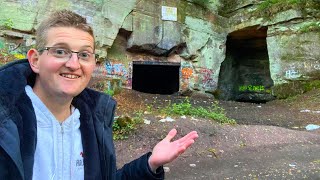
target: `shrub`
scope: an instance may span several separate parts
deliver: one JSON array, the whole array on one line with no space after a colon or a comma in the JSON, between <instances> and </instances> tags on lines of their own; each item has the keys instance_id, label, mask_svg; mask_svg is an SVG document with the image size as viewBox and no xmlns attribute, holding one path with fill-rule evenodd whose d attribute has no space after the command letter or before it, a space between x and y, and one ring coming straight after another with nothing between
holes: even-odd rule
<instances>
[{"instance_id":1,"label":"shrub","mask_svg":"<svg viewBox=\"0 0 320 180\"><path fill-rule=\"evenodd\" d=\"M12 61L19 59L19 58L16 57L15 54L10 53L8 50L9 49L3 48L1 48L0 51L0 66L1 66ZM21 55L23 56L22 53Z\"/></svg>"},{"instance_id":2,"label":"shrub","mask_svg":"<svg viewBox=\"0 0 320 180\"><path fill-rule=\"evenodd\" d=\"M120 140L127 139L129 134L135 130L136 130L139 124L142 124L143 121L142 116L142 112L139 111L134 113L135 115L134 117L130 117L126 115L125 116L121 116L117 118L116 117L112 127L113 129L113 139L116 140Z\"/></svg>"}]
</instances>

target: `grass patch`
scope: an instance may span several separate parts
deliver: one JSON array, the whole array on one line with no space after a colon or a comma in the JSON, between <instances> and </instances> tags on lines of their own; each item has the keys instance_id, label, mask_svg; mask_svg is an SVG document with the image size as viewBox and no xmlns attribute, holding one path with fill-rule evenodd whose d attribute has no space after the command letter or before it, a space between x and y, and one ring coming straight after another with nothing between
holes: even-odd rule
<instances>
[{"instance_id":1,"label":"grass patch","mask_svg":"<svg viewBox=\"0 0 320 180\"><path fill-rule=\"evenodd\" d=\"M139 125L143 123L143 119L142 117L143 113L140 111L134 113L134 117L127 116L122 116L115 118L112 128L113 128L113 139L116 140L120 140L127 139L130 134L131 133L135 130L136 130Z\"/></svg>"},{"instance_id":2,"label":"grass patch","mask_svg":"<svg viewBox=\"0 0 320 180\"><path fill-rule=\"evenodd\" d=\"M159 110L161 114L164 114L168 116L183 116L183 115L203 118L207 118L218 122L222 124L236 124L236 121L227 117L224 109L218 106L218 102L215 101L210 107L205 108L200 106L195 107L191 104L189 99L187 97L183 102L179 103L175 103L173 104L169 103L165 108Z\"/></svg>"},{"instance_id":3,"label":"grass patch","mask_svg":"<svg viewBox=\"0 0 320 180\"><path fill-rule=\"evenodd\" d=\"M104 92L105 93L111 96L114 96L115 93L114 90L110 89L105 89Z\"/></svg>"}]
</instances>

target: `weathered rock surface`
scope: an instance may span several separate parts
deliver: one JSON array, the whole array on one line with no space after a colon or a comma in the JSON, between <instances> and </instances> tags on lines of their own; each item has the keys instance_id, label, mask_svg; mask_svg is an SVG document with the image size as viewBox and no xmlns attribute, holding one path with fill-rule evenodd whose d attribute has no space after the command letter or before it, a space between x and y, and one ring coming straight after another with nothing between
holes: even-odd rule
<instances>
[{"instance_id":1,"label":"weathered rock surface","mask_svg":"<svg viewBox=\"0 0 320 180\"><path fill-rule=\"evenodd\" d=\"M122 73L105 74L109 77L121 78L125 87L132 88L132 61L172 61L181 63L180 71L179 88L180 92L198 91L202 93L221 94L224 99L234 99L241 94L241 87L248 86L263 87L265 95L269 97L272 86L299 80L307 81L319 79L320 53L320 22L320 3L316 0L301 3L282 1L277 4L267 4L269 1L241 0L243 1L227 0L212 1L186 0L169 0L165 1L153 0L130 0L126 1L106 0L89 0L85 1L63 0L54 1L38 0L4 0L2 4L0 21L1 31L0 43L16 53L23 53L35 43L33 35L38 23L52 11L59 9L70 9L86 17L88 21L94 28L98 54L100 54L103 68L105 59L117 65ZM247 56L240 56L240 62L236 52L244 52L248 51ZM163 16L175 16L176 20L163 20ZM246 90L245 93L254 95L260 92ZM167 11L162 11L162 6L168 7ZM238 44L237 48L231 47L234 43ZM222 63L229 65L222 68ZM248 44L254 48L247 49ZM260 29L265 29L262 34ZM242 43L237 43L240 38ZM247 31L248 27L253 31ZM260 32L261 36L255 36ZM262 53L260 47L264 47ZM255 57L253 62L251 55Z\"/></svg>"}]
</instances>

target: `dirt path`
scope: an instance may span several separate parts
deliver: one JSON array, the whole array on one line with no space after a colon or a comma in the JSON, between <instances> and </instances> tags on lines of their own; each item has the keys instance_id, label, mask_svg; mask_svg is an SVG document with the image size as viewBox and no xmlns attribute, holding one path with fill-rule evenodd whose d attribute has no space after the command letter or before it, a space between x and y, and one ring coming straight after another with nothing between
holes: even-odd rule
<instances>
[{"instance_id":1,"label":"dirt path","mask_svg":"<svg viewBox=\"0 0 320 180\"><path fill-rule=\"evenodd\" d=\"M316 91L306 97L302 96L293 100L271 102L266 104L257 104L233 102L220 102L220 105L225 108L228 116L235 119L239 124L232 126L218 124L209 120L191 117L184 118L176 117L174 122L167 122L163 123L159 122L159 118L152 114L145 114L144 118L151 121L151 125L144 124L126 140L115 142L117 152L118 164L120 166L146 152L151 151L153 146L164 137L171 128L177 128L179 135L183 135L192 130L197 130L200 136L194 146L190 149L177 160L172 163L165 165L167 171L166 175L166 179L269 179L320 179L320 131L305 131L305 125L312 123L320 124L319 114L320 106L316 101L320 93ZM153 95L128 91L115 98L119 101L119 109L118 113L127 113L133 109L146 108L146 105L153 103L153 107L161 106L170 100L174 102L183 100L183 97ZM191 102L203 106L210 105L212 99L204 98L194 98Z\"/></svg>"}]
</instances>

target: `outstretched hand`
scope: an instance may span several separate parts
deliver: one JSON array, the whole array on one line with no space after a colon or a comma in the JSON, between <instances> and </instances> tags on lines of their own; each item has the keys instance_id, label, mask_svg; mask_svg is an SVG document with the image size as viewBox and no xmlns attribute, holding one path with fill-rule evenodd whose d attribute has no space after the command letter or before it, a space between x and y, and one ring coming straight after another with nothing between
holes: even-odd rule
<instances>
[{"instance_id":1,"label":"outstretched hand","mask_svg":"<svg viewBox=\"0 0 320 180\"><path fill-rule=\"evenodd\" d=\"M152 154L149 158L149 165L152 171L154 171L159 167L167 163L171 162L175 159L194 143L194 142L198 137L197 131L193 131L189 133L183 137L175 141L171 142L171 141L175 136L177 134L177 130L176 129L172 129L164 139L157 144L154 148L152 152Z\"/></svg>"}]
</instances>

